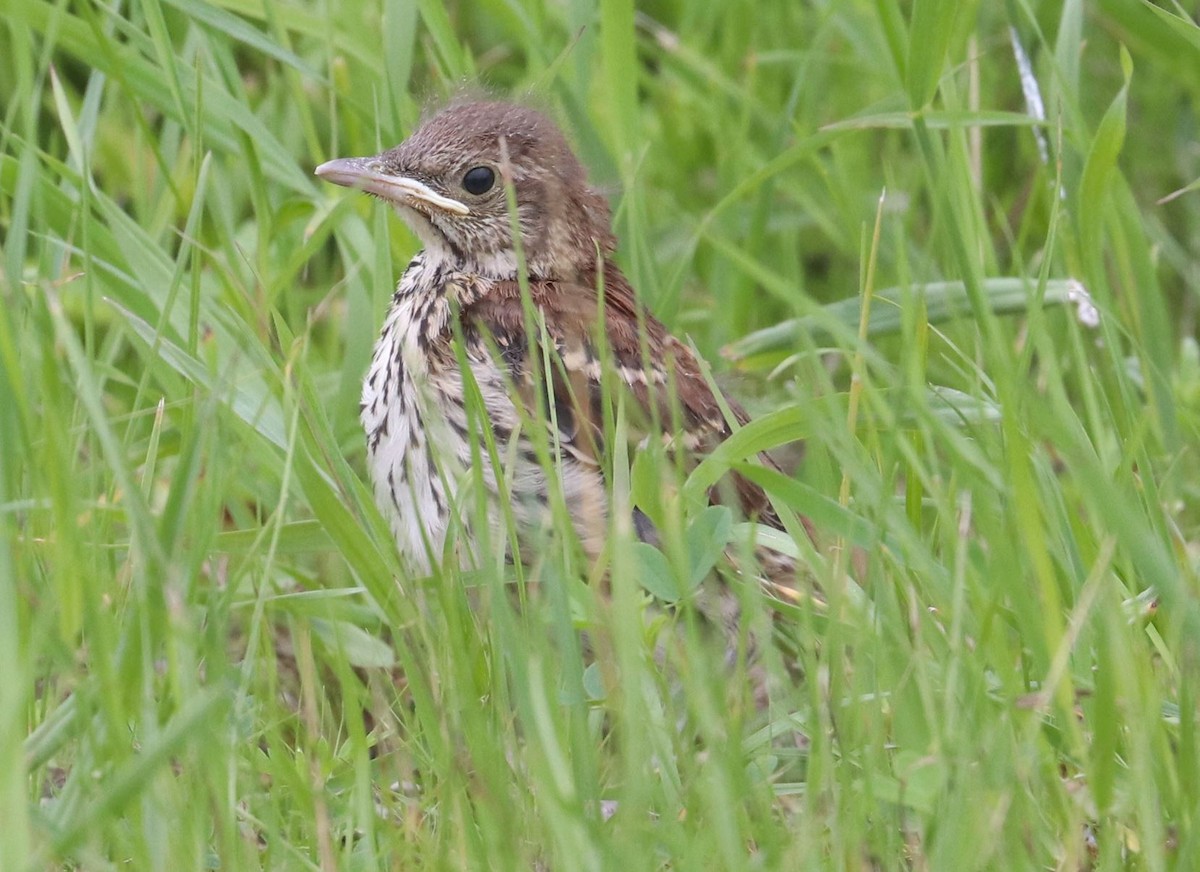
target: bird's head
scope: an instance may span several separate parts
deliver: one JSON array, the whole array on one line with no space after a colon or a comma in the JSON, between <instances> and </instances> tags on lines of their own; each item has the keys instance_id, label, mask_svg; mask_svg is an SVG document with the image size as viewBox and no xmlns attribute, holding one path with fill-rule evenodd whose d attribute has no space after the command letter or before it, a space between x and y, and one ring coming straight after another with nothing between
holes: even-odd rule
<instances>
[{"instance_id":1,"label":"bird's head","mask_svg":"<svg viewBox=\"0 0 1200 872\"><path fill-rule=\"evenodd\" d=\"M433 116L401 144L372 157L333 159L316 168L316 174L330 182L363 190L392 204L433 255L447 259L458 269L494 278L511 279L517 275L517 261L504 182L508 178L515 193L517 221L529 275L540 278L571 279L613 250L609 205L587 182L586 173L555 124L538 111L508 102L457 102Z\"/></svg>"}]
</instances>

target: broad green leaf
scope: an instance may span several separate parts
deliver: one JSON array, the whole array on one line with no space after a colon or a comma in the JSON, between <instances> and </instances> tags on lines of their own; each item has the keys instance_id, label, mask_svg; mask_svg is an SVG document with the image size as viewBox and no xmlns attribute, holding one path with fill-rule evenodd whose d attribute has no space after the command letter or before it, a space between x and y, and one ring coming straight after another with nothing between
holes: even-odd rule
<instances>
[{"instance_id":1,"label":"broad green leaf","mask_svg":"<svg viewBox=\"0 0 1200 872\"><path fill-rule=\"evenodd\" d=\"M665 555L658 549L648 543L636 542L632 545L634 561L634 568L637 574L638 582L645 590L661 601L668 603L677 602L683 595L680 584Z\"/></svg>"},{"instance_id":2,"label":"broad green leaf","mask_svg":"<svg viewBox=\"0 0 1200 872\"><path fill-rule=\"evenodd\" d=\"M333 650L344 654L349 662L356 667L367 669L393 669L396 663L395 653L382 639L368 633L356 624L344 621L329 621L315 618L311 624L314 634Z\"/></svg>"},{"instance_id":3,"label":"broad green leaf","mask_svg":"<svg viewBox=\"0 0 1200 872\"><path fill-rule=\"evenodd\" d=\"M732 514L729 507L716 505L707 507L691 521L687 529L685 538L690 575L688 580L689 588L693 590L700 584L713 568L731 538L732 530Z\"/></svg>"}]
</instances>

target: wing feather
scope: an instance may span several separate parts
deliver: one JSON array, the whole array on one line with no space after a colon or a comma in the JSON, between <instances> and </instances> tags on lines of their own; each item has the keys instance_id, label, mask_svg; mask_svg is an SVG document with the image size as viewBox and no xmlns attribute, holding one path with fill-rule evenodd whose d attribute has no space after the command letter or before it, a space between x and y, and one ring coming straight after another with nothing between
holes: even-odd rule
<instances>
[{"instance_id":1,"label":"wing feather","mask_svg":"<svg viewBox=\"0 0 1200 872\"><path fill-rule=\"evenodd\" d=\"M575 282L531 279L528 284L531 301L545 323L545 332L554 346L549 387L561 437L579 454L598 461L603 429L603 401L601 388L605 351L613 369L638 403L647 424L655 425L678 446L689 452L706 454L733 431L691 348L672 335L639 303L632 288L618 268L606 263L602 274L581 275ZM541 342L529 343L519 282L496 282L463 309L463 321L473 329L504 337L505 359L513 369L514 380L527 391L532 383L527 357L530 349L541 350ZM731 475L734 494L743 512L763 524L782 529L782 523L762 488L737 473ZM740 406L727 398L724 403L738 426L749 420ZM761 454L758 460L771 468L779 469L769 455ZM602 311L605 330L597 333ZM720 496L715 487L710 496L716 502ZM813 530L803 519L810 536Z\"/></svg>"}]
</instances>

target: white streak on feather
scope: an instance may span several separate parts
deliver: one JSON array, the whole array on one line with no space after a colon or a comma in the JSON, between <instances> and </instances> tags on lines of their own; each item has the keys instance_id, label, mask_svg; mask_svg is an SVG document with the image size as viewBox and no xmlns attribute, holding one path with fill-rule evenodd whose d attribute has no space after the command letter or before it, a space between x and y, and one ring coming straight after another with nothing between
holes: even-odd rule
<instances>
[{"instance_id":1,"label":"white streak on feather","mask_svg":"<svg viewBox=\"0 0 1200 872\"><path fill-rule=\"evenodd\" d=\"M496 446L511 509L518 526L524 533L548 525L547 476L539 463L516 445L523 423L498 367L482 343L467 348L469 364L483 402L486 421L468 423L463 403L464 387L448 328L452 299L463 302L481 290L479 277L452 270L440 252L428 251L413 258L398 286L363 386L361 419L368 438L368 470L378 505L388 519L400 552L419 570L428 572L442 557L450 527L456 516L468 529L474 519L474 504L468 489L474 478L471 438L483 439L477 428L482 423L511 438ZM564 444L559 473L562 495L589 550L598 552L604 512L603 481L592 460L582 464L574 446ZM487 449L481 442L479 476L489 494L489 522L495 544L506 532L497 496L500 489Z\"/></svg>"}]
</instances>

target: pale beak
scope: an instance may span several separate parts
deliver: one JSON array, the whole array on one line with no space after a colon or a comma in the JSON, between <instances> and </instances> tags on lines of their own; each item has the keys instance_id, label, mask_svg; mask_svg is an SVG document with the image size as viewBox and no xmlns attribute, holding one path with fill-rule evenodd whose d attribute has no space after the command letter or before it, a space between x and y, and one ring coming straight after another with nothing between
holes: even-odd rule
<instances>
[{"instance_id":1,"label":"pale beak","mask_svg":"<svg viewBox=\"0 0 1200 872\"><path fill-rule=\"evenodd\" d=\"M315 169L315 175L336 184L361 190L398 205L413 206L421 204L460 215L470 215L470 209L461 202L437 193L424 183L411 178L390 174L383 170L377 158L343 158L331 160L322 164Z\"/></svg>"}]
</instances>

